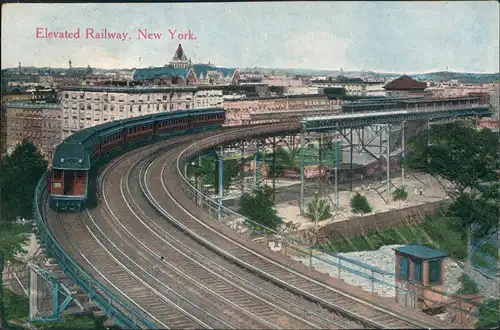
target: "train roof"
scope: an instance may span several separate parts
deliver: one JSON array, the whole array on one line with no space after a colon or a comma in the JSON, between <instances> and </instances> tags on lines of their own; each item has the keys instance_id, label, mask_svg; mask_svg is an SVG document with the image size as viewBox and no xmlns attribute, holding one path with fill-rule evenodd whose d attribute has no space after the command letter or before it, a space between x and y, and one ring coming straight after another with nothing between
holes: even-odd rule
<instances>
[{"instance_id":1,"label":"train roof","mask_svg":"<svg viewBox=\"0 0 500 330\"><path fill-rule=\"evenodd\" d=\"M118 128L123 127L128 127L142 123L146 124L155 121L189 115L197 115L219 113L225 113L225 109L218 107L216 108L203 108L152 114L108 122L79 131L74 133L57 146L54 154L52 168L57 169L82 170L89 170L91 166L89 153L87 151L87 147L93 143L99 136L103 136L114 131Z\"/></svg>"},{"instance_id":2,"label":"train roof","mask_svg":"<svg viewBox=\"0 0 500 330\"><path fill-rule=\"evenodd\" d=\"M83 144L78 142L69 142L65 141L65 142L57 146L56 150L54 154L52 168L57 169L82 170L89 170L91 166L89 156Z\"/></svg>"}]
</instances>

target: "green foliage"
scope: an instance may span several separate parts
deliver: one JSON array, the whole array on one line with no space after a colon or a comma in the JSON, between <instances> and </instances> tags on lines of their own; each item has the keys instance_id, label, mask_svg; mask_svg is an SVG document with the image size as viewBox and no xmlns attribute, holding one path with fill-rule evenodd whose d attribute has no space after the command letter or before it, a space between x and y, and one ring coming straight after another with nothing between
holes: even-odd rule
<instances>
[{"instance_id":1,"label":"green foliage","mask_svg":"<svg viewBox=\"0 0 500 330\"><path fill-rule=\"evenodd\" d=\"M449 207L447 214L452 217L460 219L457 223L458 228L465 232L470 228L473 238L477 240L484 238L490 235L498 230L498 215L500 212L500 200L497 198L486 198L486 194L480 195L464 194L460 194Z\"/></svg>"},{"instance_id":2,"label":"green foliage","mask_svg":"<svg viewBox=\"0 0 500 330\"><path fill-rule=\"evenodd\" d=\"M452 258L463 261L467 258L467 247L465 233L459 229L459 222L456 218L448 217L426 217L423 224L423 227L426 232L432 239L434 241L438 243L440 248L448 253Z\"/></svg>"},{"instance_id":3,"label":"green foliage","mask_svg":"<svg viewBox=\"0 0 500 330\"><path fill-rule=\"evenodd\" d=\"M203 158L201 167L197 166L198 165L188 167L188 174L197 177L202 177L204 184L207 184L213 187L218 194L219 190L218 184L219 174L219 163L216 156L209 156ZM232 181L239 175L239 164L238 160L234 159L224 159L223 186L225 190L229 189Z\"/></svg>"},{"instance_id":4,"label":"green foliage","mask_svg":"<svg viewBox=\"0 0 500 330\"><path fill-rule=\"evenodd\" d=\"M465 245L469 247L465 269L468 274L472 262L474 241L480 240L489 236L498 231L498 215L500 211L500 202L498 176L497 170L500 165L500 158L498 154L500 147L498 136L490 130L483 129L479 130L465 126L458 122L433 126L419 135L409 143L414 150L408 157L407 167L442 177L453 183L456 189L455 193L449 195L454 199L448 210L447 215L456 219L456 225L460 232L466 233Z\"/></svg>"},{"instance_id":5,"label":"green foliage","mask_svg":"<svg viewBox=\"0 0 500 330\"><path fill-rule=\"evenodd\" d=\"M358 213L364 214L372 212L372 208L365 196L363 196L358 193L356 193L356 195L352 197L351 201L350 201L352 212L356 214L360 214Z\"/></svg>"},{"instance_id":6,"label":"green foliage","mask_svg":"<svg viewBox=\"0 0 500 330\"><path fill-rule=\"evenodd\" d=\"M299 154L298 151L298 147L294 150L287 151L286 149L280 146L276 151L276 163L281 165L282 168L287 167L291 168L295 166L296 159L297 159Z\"/></svg>"},{"instance_id":7,"label":"green foliage","mask_svg":"<svg viewBox=\"0 0 500 330\"><path fill-rule=\"evenodd\" d=\"M463 294L465 295L470 294L474 294L479 293L479 289L476 282L468 275L466 274L462 274L459 279L461 285L459 289L458 291L457 289L457 294Z\"/></svg>"},{"instance_id":8,"label":"green foliage","mask_svg":"<svg viewBox=\"0 0 500 330\"><path fill-rule=\"evenodd\" d=\"M407 199L408 195L408 194L406 190L406 186L401 186L403 187L396 188L393 193L393 200L396 201L403 201Z\"/></svg>"},{"instance_id":9,"label":"green foliage","mask_svg":"<svg viewBox=\"0 0 500 330\"><path fill-rule=\"evenodd\" d=\"M311 222L322 221L326 220L332 217L331 208L330 202L324 198L320 198L318 194L316 193L313 199L307 204L306 209L304 216L306 218Z\"/></svg>"},{"instance_id":10,"label":"green foliage","mask_svg":"<svg viewBox=\"0 0 500 330\"><path fill-rule=\"evenodd\" d=\"M103 330L107 328L103 325L104 317L97 318L90 314L84 314L82 315L69 315L63 316L63 320L60 322L44 322L46 323L38 322L34 322L35 326L42 330L49 329L96 329Z\"/></svg>"},{"instance_id":11,"label":"green foliage","mask_svg":"<svg viewBox=\"0 0 500 330\"><path fill-rule=\"evenodd\" d=\"M3 291L4 297L3 301L5 306L5 316L6 320L17 320L22 321L28 317L29 311L29 302L27 297L14 294L13 292L4 288Z\"/></svg>"},{"instance_id":12,"label":"green foliage","mask_svg":"<svg viewBox=\"0 0 500 330\"><path fill-rule=\"evenodd\" d=\"M482 328L498 328L500 325L500 299L487 299L479 308L479 314L480 316L478 321L474 326L479 329Z\"/></svg>"},{"instance_id":13,"label":"green foliage","mask_svg":"<svg viewBox=\"0 0 500 330\"><path fill-rule=\"evenodd\" d=\"M252 193L246 193L241 196L240 203L239 213L261 225L270 229L277 230L284 220L277 216L277 212L274 208L273 197L273 192L272 188L266 185L261 185L259 184ZM261 226L248 222L247 225L257 230L264 230Z\"/></svg>"},{"instance_id":14,"label":"green foliage","mask_svg":"<svg viewBox=\"0 0 500 330\"><path fill-rule=\"evenodd\" d=\"M499 148L499 142L496 134L488 130L477 131L458 122L431 126L430 130L426 130L410 141L410 146L415 150L407 156L407 167L432 174L437 174L454 183L459 191L463 192L466 188L477 188L481 182L489 182L496 181L496 171L499 167L500 161L497 155Z\"/></svg>"},{"instance_id":15,"label":"green foliage","mask_svg":"<svg viewBox=\"0 0 500 330\"><path fill-rule=\"evenodd\" d=\"M41 154L31 142L25 140L22 144L18 145L11 154L2 159L1 171L0 196L2 212L2 220L6 220L10 221L14 219L18 216L30 219L32 217L33 201L34 191L38 181L47 168L48 164Z\"/></svg>"},{"instance_id":16,"label":"green foliage","mask_svg":"<svg viewBox=\"0 0 500 330\"><path fill-rule=\"evenodd\" d=\"M21 247L27 238L24 236L18 235L13 228L14 227L11 223L4 221L0 220L0 274L4 273L3 272L5 263L10 261L11 262L15 262L18 255L26 251ZM4 302L3 290L0 290L0 328L5 325L5 318L6 312ZM0 288L3 288L3 277L0 275Z\"/></svg>"}]
</instances>

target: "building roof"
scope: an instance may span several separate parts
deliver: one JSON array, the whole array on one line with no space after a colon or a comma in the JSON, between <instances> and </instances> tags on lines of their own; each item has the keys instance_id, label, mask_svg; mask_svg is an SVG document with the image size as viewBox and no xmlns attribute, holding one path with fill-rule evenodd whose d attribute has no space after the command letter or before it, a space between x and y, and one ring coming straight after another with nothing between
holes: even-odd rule
<instances>
[{"instance_id":1,"label":"building roof","mask_svg":"<svg viewBox=\"0 0 500 330\"><path fill-rule=\"evenodd\" d=\"M424 245L420 245L416 244L417 245L408 245L393 249L396 251L403 254L416 257L417 258L425 260L433 259L437 259L444 258L448 256L448 254L442 251L428 247Z\"/></svg>"},{"instance_id":2,"label":"building roof","mask_svg":"<svg viewBox=\"0 0 500 330\"><path fill-rule=\"evenodd\" d=\"M148 80L156 78L165 77L180 77L187 78L190 70L187 68L180 68L158 67L153 68L136 69L132 75L132 79L136 81L143 80Z\"/></svg>"},{"instance_id":3,"label":"building roof","mask_svg":"<svg viewBox=\"0 0 500 330\"><path fill-rule=\"evenodd\" d=\"M196 64L192 66L192 68L198 78L201 74L205 77L206 77L208 72L211 71L215 71L219 73L221 73L225 76L227 76L232 77L236 71L236 69L230 68L221 68L205 64Z\"/></svg>"},{"instance_id":4,"label":"building roof","mask_svg":"<svg viewBox=\"0 0 500 330\"><path fill-rule=\"evenodd\" d=\"M114 87L116 86L109 87L101 86L97 87L93 86L74 86L72 87L68 87L62 88L63 92L73 91L90 92L97 92L120 93L162 93L169 92L196 91L198 88L195 86L166 86L144 87L140 86L130 87Z\"/></svg>"},{"instance_id":5,"label":"building roof","mask_svg":"<svg viewBox=\"0 0 500 330\"><path fill-rule=\"evenodd\" d=\"M174 61L187 61L187 58L185 54L181 45L182 44L179 44L177 49L174 55L173 60Z\"/></svg>"},{"instance_id":6,"label":"building roof","mask_svg":"<svg viewBox=\"0 0 500 330\"><path fill-rule=\"evenodd\" d=\"M424 82L419 82L412 78L406 75L405 75L393 80L387 84L383 87L386 90L406 90L425 89L428 85Z\"/></svg>"}]
</instances>

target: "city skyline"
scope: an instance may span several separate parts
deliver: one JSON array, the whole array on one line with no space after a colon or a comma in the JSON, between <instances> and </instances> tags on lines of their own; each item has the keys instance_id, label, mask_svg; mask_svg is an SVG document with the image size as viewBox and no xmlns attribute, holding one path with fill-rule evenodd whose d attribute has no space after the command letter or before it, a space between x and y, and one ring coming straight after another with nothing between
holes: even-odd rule
<instances>
[{"instance_id":1,"label":"city skyline","mask_svg":"<svg viewBox=\"0 0 500 330\"><path fill-rule=\"evenodd\" d=\"M16 67L20 61L23 66L50 67L67 67L70 57L74 67L96 67L106 69L163 66L171 60L177 46L181 42L186 53L195 62L211 62L218 66L241 68L250 67L273 68L361 71L420 73L445 70L462 72L495 73L499 71L499 21L498 2L423 3L355 2L321 3L295 3L125 4L7 4L2 12L2 69ZM49 32L62 32L55 36Z\"/></svg>"}]
</instances>

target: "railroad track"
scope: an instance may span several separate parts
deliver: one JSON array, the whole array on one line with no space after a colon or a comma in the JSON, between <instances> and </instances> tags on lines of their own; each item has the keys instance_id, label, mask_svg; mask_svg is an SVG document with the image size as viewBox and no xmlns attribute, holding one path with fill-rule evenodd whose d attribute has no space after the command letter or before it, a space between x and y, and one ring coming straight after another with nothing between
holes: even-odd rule
<instances>
[{"instance_id":1,"label":"railroad track","mask_svg":"<svg viewBox=\"0 0 500 330\"><path fill-rule=\"evenodd\" d=\"M127 301L144 317L150 321L149 327L154 326L158 328L232 328L223 322L218 322L218 318L205 312L204 319L210 321L211 325L189 312L195 309L204 310L178 293L173 289L162 283L149 271L144 264L140 264L129 257L133 252L125 250L117 244L113 244L88 212L84 213L71 213L67 214L54 212L49 208L45 197L43 212L44 216L57 240L73 258L101 283L109 288L116 295ZM111 170L116 164L107 167L107 171ZM166 143L171 145L176 140ZM132 320L135 315L129 315ZM125 314L130 314L122 309Z\"/></svg>"},{"instance_id":2,"label":"railroad track","mask_svg":"<svg viewBox=\"0 0 500 330\"><path fill-rule=\"evenodd\" d=\"M233 138L243 132L254 134L260 132L253 128L225 128L216 132L208 132L194 136L175 138L167 142L141 148L116 159L103 173L101 183L101 202L98 208L79 214L56 214L46 207L44 211L59 243L101 283L110 288L112 292L126 300L142 315L158 328L357 328L393 328L444 327L440 323L430 324L409 319L345 293L333 287L311 279L260 251L258 246L249 242L240 243L242 238L209 218L181 189L181 181L177 167L178 158L188 156L187 145L197 137L200 150L210 144L218 144L229 136ZM265 125L269 128L281 125Z\"/></svg>"},{"instance_id":3,"label":"railroad track","mask_svg":"<svg viewBox=\"0 0 500 330\"><path fill-rule=\"evenodd\" d=\"M327 311L317 306L248 273L243 269L223 259L216 253L206 248L168 222L155 210L141 193L145 188L140 180L149 165L157 156L146 157L142 154L135 154L120 164L113 172L109 172L103 176L102 204L106 214L89 215L93 218L107 219L110 227L105 230L113 241L135 242L136 246L133 250L145 259L153 257L157 264L158 276L169 283L177 281L186 288L184 295L199 295L198 300L205 300L204 308L214 308L213 314L219 314L226 322L239 328L355 328L360 327L352 322L343 322ZM128 237L121 235L113 239L113 233L128 232Z\"/></svg>"},{"instance_id":4,"label":"railroad track","mask_svg":"<svg viewBox=\"0 0 500 330\"><path fill-rule=\"evenodd\" d=\"M273 284L311 301L335 313L341 318L356 321L366 327L383 328L446 328L446 324L409 311L405 309L394 312L392 307L388 307L362 299L304 275L292 267L276 261L271 257L262 253L253 242L240 243L242 239L235 232L229 233L227 229L212 219L201 209L181 190L182 184L178 167L180 158L187 158L186 144L169 151L152 161L143 175L143 190L150 203L162 214L174 224L204 245L247 270L269 281ZM234 140L240 135L258 135L264 132L251 128L245 128L219 134L211 137L204 141L197 141L196 150L209 146L219 144L227 140ZM269 131L269 126L264 130Z\"/></svg>"}]
</instances>

